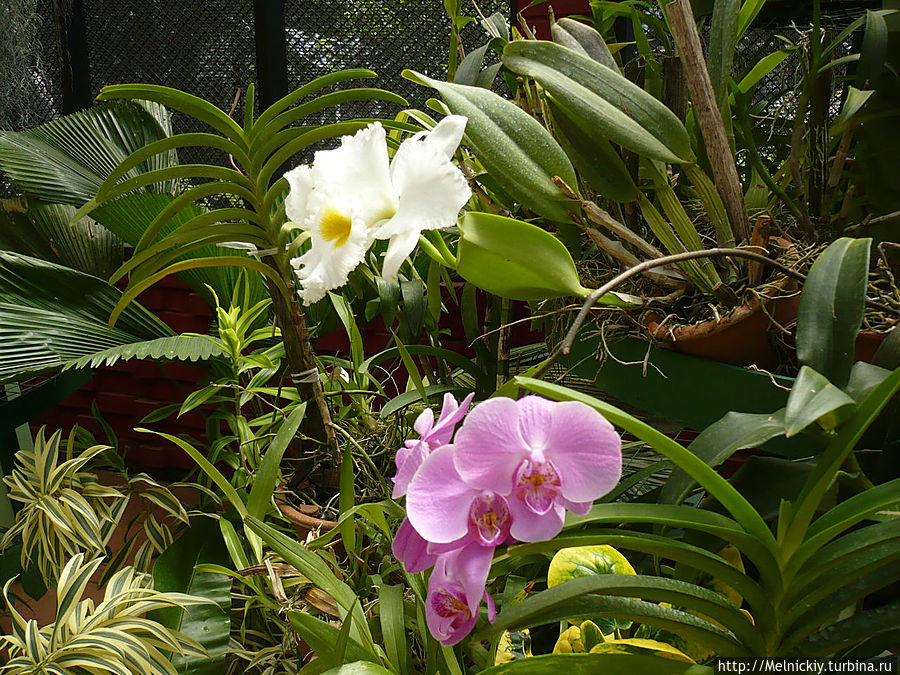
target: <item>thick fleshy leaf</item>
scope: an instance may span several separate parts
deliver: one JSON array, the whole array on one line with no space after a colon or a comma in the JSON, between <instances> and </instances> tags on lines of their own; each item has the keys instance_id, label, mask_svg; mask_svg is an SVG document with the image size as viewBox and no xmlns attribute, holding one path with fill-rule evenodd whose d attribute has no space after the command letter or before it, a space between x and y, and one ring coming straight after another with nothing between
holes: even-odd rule
<instances>
[{"instance_id":1,"label":"thick fleshy leaf","mask_svg":"<svg viewBox=\"0 0 900 675\"><path fill-rule=\"evenodd\" d=\"M608 47L600 34L593 28L571 18L565 17L551 24L551 32L553 41L575 51L583 53L599 63L619 72L619 68Z\"/></svg>"},{"instance_id":2,"label":"thick fleshy leaf","mask_svg":"<svg viewBox=\"0 0 900 675\"><path fill-rule=\"evenodd\" d=\"M583 654L561 654L541 655L512 661L482 671L482 675L546 675L550 673L564 672L568 675L594 675L601 672L605 675L631 675L638 673L645 675L690 675L713 675L714 671L712 667L698 666L655 655L633 654L608 654L587 653Z\"/></svg>"},{"instance_id":3,"label":"thick fleshy leaf","mask_svg":"<svg viewBox=\"0 0 900 675\"><path fill-rule=\"evenodd\" d=\"M823 376L805 364L800 370L791 391L785 411L785 436L791 437L817 421L825 430L832 430L842 421L848 418L856 408L856 403L850 396L833 385Z\"/></svg>"},{"instance_id":4,"label":"thick fleshy leaf","mask_svg":"<svg viewBox=\"0 0 900 675\"><path fill-rule=\"evenodd\" d=\"M177 630L194 639L206 649L208 656L189 656L174 655L173 664L179 672L195 675L212 675L221 671L227 650L231 627L231 580L227 575L197 570L196 565L204 563L224 564L229 558L215 520L201 518L164 551L154 564L153 572L154 586L158 591L186 593L207 599L209 603L183 609L176 607L159 610L158 618L165 626Z\"/></svg>"},{"instance_id":5,"label":"thick fleshy leaf","mask_svg":"<svg viewBox=\"0 0 900 675\"><path fill-rule=\"evenodd\" d=\"M565 246L554 236L534 225L492 214L469 212L460 219L459 226L462 236L459 243L457 272L466 280L491 293L516 300L540 300L569 295L579 297L585 297L590 291L580 284L573 260ZM623 305L623 297L612 293L600 299L601 304Z\"/></svg>"},{"instance_id":6,"label":"thick fleshy leaf","mask_svg":"<svg viewBox=\"0 0 900 675\"><path fill-rule=\"evenodd\" d=\"M837 240L822 253L813 265L803 287L798 313L797 330L797 353L800 363L811 367L840 389L847 385L853 360L856 336L862 321L867 280L869 253L871 239L853 239L845 237Z\"/></svg>"},{"instance_id":7,"label":"thick fleshy leaf","mask_svg":"<svg viewBox=\"0 0 900 675\"><path fill-rule=\"evenodd\" d=\"M567 222L571 220L567 212L577 210L577 205L571 201L553 181L553 177L558 177L571 187L576 189L576 176L570 161L548 131L530 115L517 106L487 89L442 82L408 70L403 72L403 76L418 83L437 89L452 113L468 117L465 137L466 142L491 175L508 195L540 215L553 220Z\"/></svg>"},{"instance_id":8,"label":"thick fleshy leaf","mask_svg":"<svg viewBox=\"0 0 900 675\"><path fill-rule=\"evenodd\" d=\"M693 158L689 136L677 116L658 100L616 71L600 64L589 57L557 44L534 40L520 40L508 44L504 49L503 63L516 73L533 77L554 101L580 123L606 138L641 155L666 162L690 162Z\"/></svg>"}]
</instances>

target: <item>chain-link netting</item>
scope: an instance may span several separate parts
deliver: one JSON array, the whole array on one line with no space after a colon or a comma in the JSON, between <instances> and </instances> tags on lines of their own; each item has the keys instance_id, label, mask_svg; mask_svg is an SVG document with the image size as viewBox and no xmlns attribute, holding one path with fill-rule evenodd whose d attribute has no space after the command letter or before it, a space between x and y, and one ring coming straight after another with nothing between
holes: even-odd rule
<instances>
[{"instance_id":1,"label":"chain-link netting","mask_svg":"<svg viewBox=\"0 0 900 675\"><path fill-rule=\"evenodd\" d=\"M59 65L53 7L51 0L5 0L0 6L0 130L20 130L29 128L58 117L61 113ZM12 196L14 189L6 178L0 173L0 197Z\"/></svg>"},{"instance_id":2,"label":"chain-link netting","mask_svg":"<svg viewBox=\"0 0 900 675\"><path fill-rule=\"evenodd\" d=\"M256 76L253 0L212 0L202 3L167 0L84 0L86 44L93 95L104 85L125 82L165 84L206 98L227 111L232 109L237 97ZM401 69L410 68L439 79L446 76L450 25L441 2L431 0L285 0L287 78L289 89L336 69L362 67L373 69L380 77L364 84L388 89L406 97L412 107L424 109L426 100L435 93L400 77ZM67 4L48 0L6 0L0 8L0 128L23 129L59 117L62 108L55 9ZM767 53L803 42L811 24L808 14L797 9L802 3L770 2L765 10L778 9L771 16L764 13L742 40L735 57L735 75L739 78ZM800 48L796 50L761 81L754 91L755 125L771 136L789 134L802 77ZM856 18L871 1L828 2L823 23L833 35ZM373 102L355 102L322 114L331 120L359 116L394 115L397 107ZM509 0L464 0L463 12L472 15L508 14ZM490 38L477 20L462 28L462 43L467 52L483 44ZM181 161L222 163L228 160L214 153L188 149L181 151ZM834 71L832 113L839 109L847 65ZM176 114L173 124L177 132L200 129L201 125ZM847 54L860 32L850 36L835 53L835 58ZM237 98L236 116L242 112L242 101ZM0 183L0 193L10 190L8 184Z\"/></svg>"}]
</instances>

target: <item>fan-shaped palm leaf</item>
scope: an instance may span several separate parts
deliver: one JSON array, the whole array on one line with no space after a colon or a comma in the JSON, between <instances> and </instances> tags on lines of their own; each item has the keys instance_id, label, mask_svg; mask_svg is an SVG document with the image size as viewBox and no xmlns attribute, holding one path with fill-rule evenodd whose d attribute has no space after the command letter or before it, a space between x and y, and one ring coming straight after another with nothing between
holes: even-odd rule
<instances>
[{"instance_id":1,"label":"fan-shaped palm leaf","mask_svg":"<svg viewBox=\"0 0 900 675\"><path fill-rule=\"evenodd\" d=\"M140 358L207 359L221 352L215 344L202 336L177 336L169 327L139 304L130 305L115 329L107 326L109 315L123 293L103 280L59 265L18 254L0 251L0 381L21 379L37 372L78 364L113 362L119 358Z\"/></svg>"},{"instance_id":2,"label":"fan-shaped palm leaf","mask_svg":"<svg viewBox=\"0 0 900 675\"><path fill-rule=\"evenodd\" d=\"M74 225L69 224L75 210L73 206L61 204L51 204L32 198L0 199L0 249L9 250L63 265L99 277L108 278L124 259L124 245L121 239L91 219L85 219Z\"/></svg>"},{"instance_id":3,"label":"fan-shaped palm leaf","mask_svg":"<svg viewBox=\"0 0 900 675\"><path fill-rule=\"evenodd\" d=\"M108 174L137 149L171 135L167 111L159 104L141 101L108 103L63 117L32 129L20 132L0 131L0 167L23 193L49 202L81 205L93 197ZM173 166L178 162L174 150L156 155L132 169L129 176ZM160 182L152 187L156 192L169 192L174 189L172 180Z\"/></svg>"}]
</instances>

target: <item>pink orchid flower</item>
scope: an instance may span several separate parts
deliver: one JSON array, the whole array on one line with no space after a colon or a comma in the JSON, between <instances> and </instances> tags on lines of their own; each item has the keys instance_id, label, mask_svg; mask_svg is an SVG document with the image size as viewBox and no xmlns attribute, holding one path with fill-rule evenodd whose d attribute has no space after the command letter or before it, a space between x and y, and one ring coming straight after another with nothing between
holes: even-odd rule
<instances>
[{"instance_id":1,"label":"pink orchid flower","mask_svg":"<svg viewBox=\"0 0 900 675\"><path fill-rule=\"evenodd\" d=\"M439 556L429 580L426 601L426 620L431 634L445 646L450 646L459 642L471 631L478 619L478 611L483 597L486 601L489 621L494 622L496 610L492 597L484 590L494 549L471 543L463 547Z\"/></svg>"},{"instance_id":2,"label":"pink orchid flower","mask_svg":"<svg viewBox=\"0 0 900 675\"><path fill-rule=\"evenodd\" d=\"M394 557L402 563L406 571L413 574L427 570L434 565L438 556L429 552L429 544L415 529L406 517L398 529L392 542L392 550Z\"/></svg>"},{"instance_id":3,"label":"pink orchid flower","mask_svg":"<svg viewBox=\"0 0 900 675\"><path fill-rule=\"evenodd\" d=\"M426 541L453 549L472 542L492 549L508 540L513 519L507 499L496 491L473 488L462 479L454 461L454 445L446 445L432 452L423 462L410 484L407 496L407 515L412 527Z\"/></svg>"},{"instance_id":4,"label":"pink orchid flower","mask_svg":"<svg viewBox=\"0 0 900 675\"><path fill-rule=\"evenodd\" d=\"M414 429L421 438L407 440L402 448L397 451L395 458L397 473L394 479L393 498L397 499L405 495L412 479L418 469L427 456L436 449L450 442L457 425L465 415L475 394L469 394L459 405L452 394L447 393L444 398L441 412L438 420L434 422L434 413L429 407L419 415L414 424Z\"/></svg>"},{"instance_id":5,"label":"pink orchid flower","mask_svg":"<svg viewBox=\"0 0 900 675\"><path fill-rule=\"evenodd\" d=\"M484 401L474 408L457 434L453 445L455 465L458 474L470 490L494 493L507 504L511 520L510 535L517 540L531 542L549 540L561 531L566 508L578 514L586 514L593 501L605 494L617 484L621 475L621 441L611 424L597 412L585 404L573 401L554 402L535 396L527 396L517 401L499 397ZM433 533L424 521L421 528L410 509L410 517L419 532L429 541ZM456 490L453 483L443 487L438 484L431 489L446 494ZM448 498L435 495L432 501L435 505Z\"/></svg>"}]
</instances>

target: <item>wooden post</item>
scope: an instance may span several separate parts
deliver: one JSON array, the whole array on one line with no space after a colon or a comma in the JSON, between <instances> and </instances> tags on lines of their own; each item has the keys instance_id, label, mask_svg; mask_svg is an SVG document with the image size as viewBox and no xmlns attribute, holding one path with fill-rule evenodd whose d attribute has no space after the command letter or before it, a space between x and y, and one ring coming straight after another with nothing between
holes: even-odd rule
<instances>
[{"instance_id":1,"label":"wooden post","mask_svg":"<svg viewBox=\"0 0 900 675\"><path fill-rule=\"evenodd\" d=\"M287 94L288 86L287 76L286 37L284 9L284 0L254 0L254 25L256 48L256 58L257 90L260 110L264 110Z\"/></svg>"},{"instance_id":2,"label":"wooden post","mask_svg":"<svg viewBox=\"0 0 900 675\"><path fill-rule=\"evenodd\" d=\"M62 107L63 114L68 114L91 107L93 101L86 36L84 4L84 0L52 0L56 32L57 51L59 60Z\"/></svg>"},{"instance_id":3,"label":"wooden post","mask_svg":"<svg viewBox=\"0 0 900 675\"><path fill-rule=\"evenodd\" d=\"M684 65L685 75L693 103L693 107L704 140L716 187L723 201L736 241L740 242L749 240L749 231L741 186L721 114L716 102L689 0L674 0L666 8L678 54Z\"/></svg>"}]
</instances>

